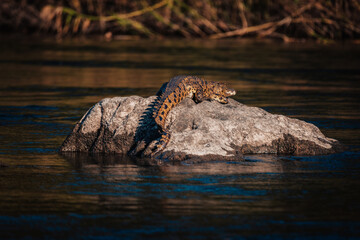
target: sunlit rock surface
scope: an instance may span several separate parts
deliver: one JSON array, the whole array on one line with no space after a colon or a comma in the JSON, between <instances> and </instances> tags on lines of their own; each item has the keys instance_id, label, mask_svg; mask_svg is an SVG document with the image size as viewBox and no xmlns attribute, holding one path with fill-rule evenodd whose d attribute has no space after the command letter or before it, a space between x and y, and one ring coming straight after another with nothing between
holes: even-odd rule
<instances>
[{"instance_id":1,"label":"sunlit rock surface","mask_svg":"<svg viewBox=\"0 0 360 240\"><path fill-rule=\"evenodd\" d=\"M155 157L159 159L179 160L192 159L241 159L242 154L261 154L266 153L292 155L317 155L334 153L339 151L343 148L337 140L325 137L317 127L312 124L296 119L286 117L281 115L271 114L260 108L246 106L230 98L229 104L205 101L197 104L190 99L186 99L171 111L167 119L167 125L170 129L172 135L169 143L163 152ZM60 152L90 152L117 153L143 157L150 154L157 140L160 136L156 125L152 117L153 105L157 97L144 98L137 96L119 97L104 99L92 107L75 126L72 132L66 139L60 148Z\"/></svg>"}]
</instances>

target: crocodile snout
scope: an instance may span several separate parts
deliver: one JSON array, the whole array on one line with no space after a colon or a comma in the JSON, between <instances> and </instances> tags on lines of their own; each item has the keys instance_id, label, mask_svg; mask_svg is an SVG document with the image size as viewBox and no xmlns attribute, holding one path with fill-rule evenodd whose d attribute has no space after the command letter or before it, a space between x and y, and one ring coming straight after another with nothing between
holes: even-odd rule
<instances>
[{"instance_id":1,"label":"crocodile snout","mask_svg":"<svg viewBox=\"0 0 360 240\"><path fill-rule=\"evenodd\" d=\"M233 89L227 89L226 92L227 97L228 96L232 96L236 94L236 91Z\"/></svg>"}]
</instances>

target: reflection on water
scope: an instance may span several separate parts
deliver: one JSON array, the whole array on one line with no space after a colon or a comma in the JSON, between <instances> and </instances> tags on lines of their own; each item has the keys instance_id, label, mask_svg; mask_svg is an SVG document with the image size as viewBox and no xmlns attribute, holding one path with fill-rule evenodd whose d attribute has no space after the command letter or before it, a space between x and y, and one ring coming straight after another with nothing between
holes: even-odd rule
<instances>
[{"instance_id":1,"label":"reflection on water","mask_svg":"<svg viewBox=\"0 0 360 240\"><path fill-rule=\"evenodd\" d=\"M65 41L58 43L11 39L0 39L0 163L9 167L0 167L0 238L5 239L33 237L38 238L170 238L263 238L355 238L360 235L359 212L360 135L359 112L360 47L347 45L320 46L311 44L293 45L259 42L217 41L171 41L155 42L142 40L130 42ZM90 106L105 97L134 95L149 96L154 94L162 84L176 74L198 74L210 80L226 81L237 90L236 99L245 104L262 107L268 111L302 119L319 126L326 135L347 144L347 152L327 156L301 157L262 155L245 156L245 160L233 161L189 162L156 164L145 159L132 159L124 156L112 155L57 154L58 148L75 123Z\"/></svg>"}]
</instances>

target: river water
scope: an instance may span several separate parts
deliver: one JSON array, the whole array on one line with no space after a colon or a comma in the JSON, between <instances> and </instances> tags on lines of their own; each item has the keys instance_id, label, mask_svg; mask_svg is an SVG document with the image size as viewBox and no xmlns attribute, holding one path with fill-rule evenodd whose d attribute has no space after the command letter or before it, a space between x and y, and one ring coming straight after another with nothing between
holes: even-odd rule
<instances>
[{"instance_id":1,"label":"river water","mask_svg":"<svg viewBox=\"0 0 360 240\"><path fill-rule=\"evenodd\" d=\"M140 40L107 42L91 40L64 40L60 42L44 39L26 39L2 36L0 40L0 166L0 191L0 239L43 239L133 239L143 238L166 239L304 239L360 239L360 45L341 44L321 45L310 43L284 44L273 42L242 41L228 40L224 41ZM137 165L129 158L117 156L59 156L57 150L74 125L93 104L106 97L135 95L146 96L154 95L163 82L178 74L195 74L210 80L226 82L237 90L236 100L248 105L260 107L270 112L301 119L317 125L326 136L337 139L348 147L345 152L326 156L304 157L257 155L246 156L244 161L228 162L218 161L155 166Z\"/></svg>"}]
</instances>

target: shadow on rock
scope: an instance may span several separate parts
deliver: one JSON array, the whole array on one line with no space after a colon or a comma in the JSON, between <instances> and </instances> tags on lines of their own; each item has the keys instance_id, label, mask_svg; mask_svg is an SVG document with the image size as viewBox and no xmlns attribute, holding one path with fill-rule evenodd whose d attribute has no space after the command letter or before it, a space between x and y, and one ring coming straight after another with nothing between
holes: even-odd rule
<instances>
[{"instance_id":1,"label":"shadow on rock","mask_svg":"<svg viewBox=\"0 0 360 240\"><path fill-rule=\"evenodd\" d=\"M148 157L152 151L151 150L151 144L161 136L158 130L157 125L153 116L154 110L156 109L158 98L151 102L144 112L140 118L136 132L135 130L134 144L130 151L129 150L129 155L133 157Z\"/></svg>"}]
</instances>

